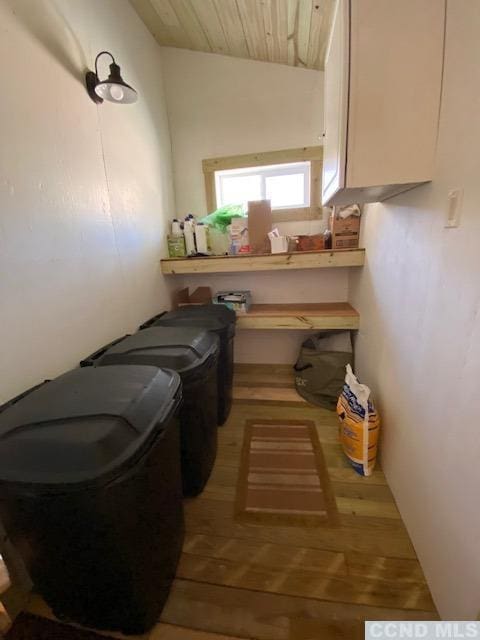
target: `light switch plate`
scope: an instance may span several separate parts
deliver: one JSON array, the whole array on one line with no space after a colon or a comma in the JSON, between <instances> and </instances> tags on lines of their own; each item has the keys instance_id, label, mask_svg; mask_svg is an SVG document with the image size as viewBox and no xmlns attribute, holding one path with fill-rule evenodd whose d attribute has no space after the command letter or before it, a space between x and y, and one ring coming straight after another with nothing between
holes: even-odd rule
<instances>
[{"instance_id":1,"label":"light switch plate","mask_svg":"<svg viewBox=\"0 0 480 640\"><path fill-rule=\"evenodd\" d=\"M445 226L445 228L455 228L459 226L460 222L460 218L462 209L463 199L463 187L458 189L453 189L448 192L448 197L447 216Z\"/></svg>"}]
</instances>

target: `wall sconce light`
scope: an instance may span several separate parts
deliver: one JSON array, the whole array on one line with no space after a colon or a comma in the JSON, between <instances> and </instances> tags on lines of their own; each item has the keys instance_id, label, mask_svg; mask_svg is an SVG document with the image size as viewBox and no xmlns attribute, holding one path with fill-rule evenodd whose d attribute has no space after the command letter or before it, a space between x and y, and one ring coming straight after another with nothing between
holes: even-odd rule
<instances>
[{"instance_id":1,"label":"wall sconce light","mask_svg":"<svg viewBox=\"0 0 480 640\"><path fill-rule=\"evenodd\" d=\"M96 56L95 63L95 72L89 70L86 74L86 85L89 96L96 104L101 103L106 100L116 103L120 103L127 104L136 102L138 97L137 93L132 87L125 83L120 74L120 68L116 63L112 54L107 51L102 51ZM98 75L98 59L104 54L109 55L113 61L110 67L110 75L106 80L100 81Z\"/></svg>"}]
</instances>

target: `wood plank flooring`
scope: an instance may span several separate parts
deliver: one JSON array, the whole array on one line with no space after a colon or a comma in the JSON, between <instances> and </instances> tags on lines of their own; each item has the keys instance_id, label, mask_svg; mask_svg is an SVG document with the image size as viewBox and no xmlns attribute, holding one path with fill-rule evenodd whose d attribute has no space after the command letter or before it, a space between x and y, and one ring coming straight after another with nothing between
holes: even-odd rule
<instances>
[{"instance_id":1,"label":"wood plank flooring","mask_svg":"<svg viewBox=\"0 0 480 640\"><path fill-rule=\"evenodd\" d=\"M219 449L216 464L207 486L201 496L185 502L187 534L176 580L159 624L147 637L151 640L226 640L249 638L260 640L311 640L362 639L365 619L438 619L422 570L383 473L378 467L370 478L361 478L349 467L338 443L336 414L308 404L295 393L291 367L275 365L237 365L235 380L234 406L227 424L219 430ZM244 424L248 418L314 419L327 464L340 517L338 526L290 527L251 525L234 521L233 511ZM31 610L45 610L37 598L32 601Z\"/></svg>"},{"instance_id":2,"label":"wood plank flooring","mask_svg":"<svg viewBox=\"0 0 480 640\"><path fill-rule=\"evenodd\" d=\"M174 589L162 616L163 621L220 633L261 640L298 640L310 638L363 638L363 620L368 619L436 619L437 615L419 563L383 473L378 468L370 478L361 478L348 465L338 443L338 422L334 413L309 405L295 391L291 367L275 365L236 365L234 406L227 424L219 430L219 450L216 465L203 495L186 502L187 535ZM248 418L314 419L327 463L340 517L340 526L308 528L249 525L234 521L233 510L244 424Z\"/></svg>"}]
</instances>

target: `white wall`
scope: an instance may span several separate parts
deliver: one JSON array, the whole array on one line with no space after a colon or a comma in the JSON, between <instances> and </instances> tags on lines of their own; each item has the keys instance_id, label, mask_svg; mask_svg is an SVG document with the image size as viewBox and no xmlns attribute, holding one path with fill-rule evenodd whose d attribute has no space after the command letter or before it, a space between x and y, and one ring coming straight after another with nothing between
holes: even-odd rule
<instances>
[{"instance_id":1,"label":"white wall","mask_svg":"<svg viewBox=\"0 0 480 640\"><path fill-rule=\"evenodd\" d=\"M205 191L201 162L204 158L318 145L323 128L323 72L171 48L162 48L169 119L172 137L177 213L180 217L190 212L200 215L206 214ZM324 270L260 273L175 279L175 285L182 286L210 285L214 291L226 288L252 289L255 302L306 302L343 301L347 300L348 278L347 270ZM296 359L300 343L306 336L305 332L289 332L241 331L236 340L236 360L244 362L291 363ZM323 231L323 222L314 222L279 224L280 229L291 234Z\"/></svg>"},{"instance_id":2,"label":"white wall","mask_svg":"<svg viewBox=\"0 0 480 640\"><path fill-rule=\"evenodd\" d=\"M480 609L480 577L478 489L480 485L480 398L478 389L480 376L480 180L480 84L473 79L478 77L480 54L480 3L470 0L457 0L448 2L445 72L437 167L433 183L384 203L367 207L363 233L367 254L367 266L351 276L351 300L361 313L361 329L357 345L357 367L362 379L373 387L383 418L383 465L422 564L441 615L447 619L475 619ZM444 228L449 189L464 187L464 200L461 227L450 230Z\"/></svg>"},{"instance_id":3,"label":"white wall","mask_svg":"<svg viewBox=\"0 0 480 640\"><path fill-rule=\"evenodd\" d=\"M162 49L168 108L174 152L174 166L178 215L190 213L206 214L205 192L201 162L204 158L318 145L323 129L323 73L280 65L167 47Z\"/></svg>"},{"instance_id":4,"label":"white wall","mask_svg":"<svg viewBox=\"0 0 480 640\"><path fill-rule=\"evenodd\" d=\"M161 50L126 0L0 0L0 76L2 80L2 98L0 102L0 289L1 313L0 362L0 402L44 379L76 365L80 357L126 331L168 303L167 289L159 270L159 258L165 247L165 224L174 211L169 133L161 75ZM86 67L92 67L95 55L104 48L114 53L125 77L139 92L139 102L134 105L93 104L82 83ZM108 71L108 58L100 62L102 75Z\"/></svg>"}]
</instances>

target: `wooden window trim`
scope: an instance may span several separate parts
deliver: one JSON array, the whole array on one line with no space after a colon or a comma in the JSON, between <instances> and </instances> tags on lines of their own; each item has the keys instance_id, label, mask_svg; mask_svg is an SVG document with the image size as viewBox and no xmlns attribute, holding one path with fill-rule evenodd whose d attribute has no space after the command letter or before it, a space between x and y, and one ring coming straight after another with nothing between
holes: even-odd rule
<instances>
[{"instance_id":1,"label":"wooden window trim","mask_svg":"<svg viewBox=\"0 0 480 640\"><path fill-rule=\"evenodd\" d=\"M290 149L205 159L202 162L205 184L207 211L212 212L217 208L215 182L215 171L236 169L277 164L286 164L294 162L310 161L311 165L310 180L310 207L279 209L273 210L274 222L309 220L322 218L321 193L321 187L323 152L323 146L315 146Z\"/></svg>"}]
</instances>

